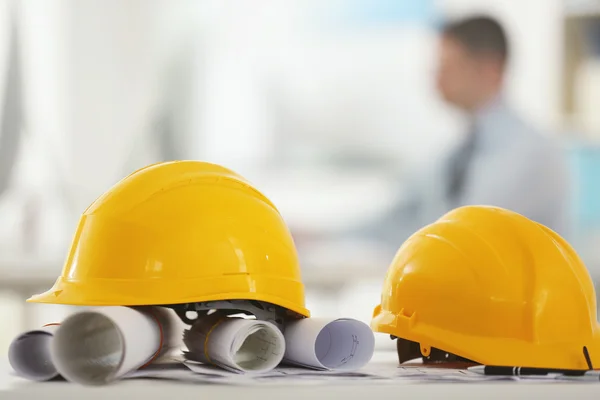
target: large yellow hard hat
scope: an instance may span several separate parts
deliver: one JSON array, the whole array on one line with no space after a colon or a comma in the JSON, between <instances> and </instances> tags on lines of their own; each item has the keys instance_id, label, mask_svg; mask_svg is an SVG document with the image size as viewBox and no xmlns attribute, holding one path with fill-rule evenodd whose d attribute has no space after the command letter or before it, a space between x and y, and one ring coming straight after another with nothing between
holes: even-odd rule
<instances>
[{"instance_id":1,"label":"large yellow hard hat","mask_svg":"<svg viewBox=\"0 0 600 400\"><path fill-rule=\"evenodd\" d=\"M572 247L555 232L514 212L494 207L468 206L451 211L434 223L416 232L399 249L386 275L380 304L375 308L371 326L374 331L390 334L415 345L425 359L435 352L443 352L482 364L552 368L588 369L592 364L600 368L600 335L596 312L596 296L588 271Z\"/></svg>"},{"instance_id":2,"label":"large yellow hard hat","mask_svg":"<svg viewBox=\"0 0 600 400\"><path fill-rule=\"evenodd\" d=\"M29 302L78 305L164 305L239 299L255 300L271 303L305 316L310 316L304 304L304 292L295 245L287 227L276 207L241 176L221 166L198 161L179 161L155 164L137 171L123 179L93 203L82 216L61 275L49 291L29 298Z\"/></svg>"}]
</instances>

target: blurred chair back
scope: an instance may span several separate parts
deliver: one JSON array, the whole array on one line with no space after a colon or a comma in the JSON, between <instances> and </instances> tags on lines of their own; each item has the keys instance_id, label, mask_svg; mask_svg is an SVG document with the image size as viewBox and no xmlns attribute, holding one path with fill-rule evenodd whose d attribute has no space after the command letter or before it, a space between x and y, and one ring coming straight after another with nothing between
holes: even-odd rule
<instances>
[{"instance_id":1,"label":"blurred chair back","mask_svg":"<svg viewBox=\"0 0 600 400\"><path fill-rule=\"evenodd\" d=\"M572 144L569 149L569 160L572 173L572 207L571 211L572 221L571 233L569 236L569 240L584 262L597 286L600 281L600 143L578 142ZM598 302L600 302L600 292L597 292Z\"/></svg>"},{"instance_id":2,"label":"blurred chair back","mask_svg":"<svg viewBox=\"0 0 600 400\"><path fill-rule=\"evenodd\" d=\"M575 232L585 232L591 230L600 230L600 143L584 143L580 142L571 146L569 159L571 170L573 174L573 211Z\"/></svg>"}]
</instances>

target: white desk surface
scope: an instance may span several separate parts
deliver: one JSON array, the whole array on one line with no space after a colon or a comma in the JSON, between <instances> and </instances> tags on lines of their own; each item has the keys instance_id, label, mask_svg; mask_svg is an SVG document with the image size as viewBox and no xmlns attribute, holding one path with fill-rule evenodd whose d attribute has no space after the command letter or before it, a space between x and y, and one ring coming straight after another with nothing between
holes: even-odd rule
<instances>
[{"instance_id":1,"label":"white desk surface","mask_svg":"<svg viewBox=\"0 0 600 400\"><path fill-rule=\"evenodd\" d=\"M216 384L186 383L173 381L145 380L124 380L112 385L97 387L85 387L63 382L32 383L12 375L7 360L0 360L1 373L0 380L0 399L34 399L38 400L57 399L110 399L117 400L137 397L145 400L152 399L209 399L264 400L269 399L302 400L325 399L409 399L413 398L432 399L556 399L598 399L600 395L600 382L567 383L547 382L516 382L504 381L473 383L450 383L398 381L381 383L374 381L364 381L358 380L333 382L325 384L312 384L305 382L289 382L279 385L270 384L245 386L229 386ZM390 368L397 367L395 353L377 353L371 362Z\"/></svg>"}]
</instances>

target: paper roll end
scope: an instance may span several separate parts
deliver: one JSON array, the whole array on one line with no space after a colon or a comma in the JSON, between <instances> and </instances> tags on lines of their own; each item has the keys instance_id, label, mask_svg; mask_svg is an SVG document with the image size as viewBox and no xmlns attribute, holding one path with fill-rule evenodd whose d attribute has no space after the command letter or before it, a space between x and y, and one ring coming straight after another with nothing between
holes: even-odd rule
<instances>
[{"instance_id":1,"label":"paper roll end","mask_svg":"<svg viewBox=\"0 0 600 400\"><path fill-rule=\"evenodd\" d=\"M86 311L69 316L57 331L51 346L51 356L59 373L69 381L85 385L100 385L108 383L113 380L123 361L125 350L125 344L118 327L108 316L92 311Z\"/></svg>"},{"instance_id":2,"label":"paper roll end","mask_svg":"<svg viewBox=\"0 0 600 400\"><path fill-rule=\"evenodd\" d=\"M52 360L50 350L52 338L52 334L41 331L32 331L20 335L11 342L8 353L9 362L14 371L23 378L36 381L47 381L58 377L59 374Z\"/></svg>"}]
</instances>

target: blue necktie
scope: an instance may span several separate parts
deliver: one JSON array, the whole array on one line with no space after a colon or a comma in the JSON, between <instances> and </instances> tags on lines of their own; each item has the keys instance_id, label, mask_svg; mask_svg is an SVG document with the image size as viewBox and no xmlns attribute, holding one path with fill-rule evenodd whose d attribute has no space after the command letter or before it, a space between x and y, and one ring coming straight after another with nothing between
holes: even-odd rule
<instances>
[{"instance_id":1,"label":"blue necktie","mask_svg":"<svg viewBox=\"0 0 600 400\"><path fill-rule=\"evenodd\" d=\"M448 202L453 208L461 205L461 198L464 192L468 172L474 153L476 141L476 133L474 127L473 127L468 134L465 140L457 150L451 157L448 167L448 180L447 193L446 193Z\"/></svg>"}]
</instances>

